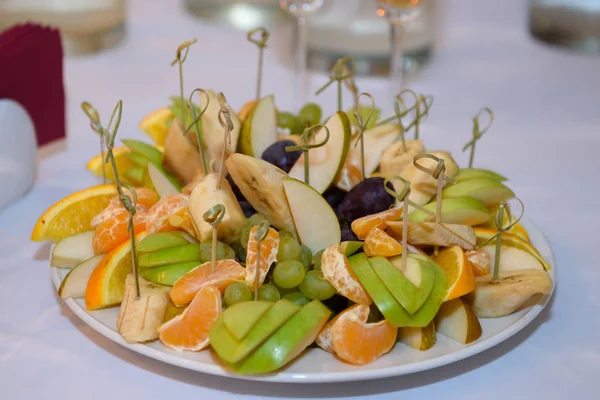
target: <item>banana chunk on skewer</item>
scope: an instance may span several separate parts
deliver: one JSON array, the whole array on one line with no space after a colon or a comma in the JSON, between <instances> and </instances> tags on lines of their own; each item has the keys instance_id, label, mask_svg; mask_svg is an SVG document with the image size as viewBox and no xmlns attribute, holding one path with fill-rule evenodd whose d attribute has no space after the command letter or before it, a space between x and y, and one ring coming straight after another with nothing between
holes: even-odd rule
<instances>
[{"instance_id":1,"label":"banana chunk on skewer","mask_svg":"<svg viewBox=\"0 0 600 400\"><path fill-rule=\"evenodd\" d=\"M465 225L451 224L441 224L433 222L408 222L408 243L417 246L425 245L436 246L449 247L453 245L457 245L466 250L470 250L474 249L476 242L476 237L473 228ZM390 235L398 240L402 240L403 228L403 221L389 221L387 231Z\"/></svg>"},{"instance_id":2,"label":"banana chunk on skewer","mask_svg":"<svg viewBox=\"0 0 600 400\"><path fill-rule=\"evenodd\" d=\"M387 148L382 154L380 160L380 171L385 176L401 175L405 168L412 164L414 157L419 154L424 152L425 148L423 142L419 140L406 140L405 142L407 151L404 151L404 147L401 141L396 142Z\"/></svg>"}]
</instances>

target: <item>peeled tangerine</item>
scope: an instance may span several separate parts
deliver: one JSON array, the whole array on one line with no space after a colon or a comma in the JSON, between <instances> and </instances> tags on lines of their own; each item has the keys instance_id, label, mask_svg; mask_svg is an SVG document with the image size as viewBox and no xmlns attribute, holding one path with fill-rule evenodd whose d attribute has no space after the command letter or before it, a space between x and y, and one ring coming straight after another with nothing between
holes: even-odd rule
<instances>
[{"instance_id":1,"label":"peeled tangerine","mask_svg":"<svg viewBox=\"0 0 600 400\"><path fill-rule=\"evenodd\" d=\"M364 365L374 361L391 350L396 341L397 333L397 328L391 325L387 320L383 320L376 323L367 323L369 312L369 306L363 305L355 305L341 313L331 323L330 330L331 350L342 360L355 365Z\"/></svg>"},{"instance_id":2,"label":"peeled tangerine","mask_svg":"<svg viewBox=\"0 0 600 400\"><path fill-rule=\"evenodd\" d=\"M330 245L323 253L322 257L321 270L323 275L336 290L342 295L355 303L369 305L373 302L368 294L349 267L348 259L345 255L343 250L340 245Z\"/></svg>"},{"instance_id":3,"label":"peeled tangerine","mask_svg":"<svg viewBox=\"0 0 600 400\"><path fill-rule=\"evenodd\" d=\"M250 231L246 259L246 269L245 280L250 290L254 291L256 286L260 287L264 281L271 265L276 261L279 247L279 234L274 228L269 228L267 234L260 244L260 256L258 253L258 242L254 237L259 226L254 226ZM258 285L256 285L256 266L257 256L259 259Z\"/></svg>"},{"instance_id":4,"label":"peeled tangerine","mask_svg":"<svg viewBox=\"0 0 600 400\"><path fill-rule=\"evenodd\" d=\"M353 221L351 225L352 231L356 234L358 238L364 240L369 233L374 228L378 228L383 230L388 227L387 221L397 221L402 217L403 207L399 207L383 211L375 214L364 216Z\"/></svg>"},{"instance_id":5,"label":"peeled tangerine","mask_svg":"<svg viewBox=\"0 0 600 400\"><path fill-rule=\"evenodd\" d=\"M380 256L387 257L393 257L402 254L403 250L402 245L395 239L379 228L373 228L366 237L363 248L365 254L370 257Z\"/></svg>"}]
</instances>

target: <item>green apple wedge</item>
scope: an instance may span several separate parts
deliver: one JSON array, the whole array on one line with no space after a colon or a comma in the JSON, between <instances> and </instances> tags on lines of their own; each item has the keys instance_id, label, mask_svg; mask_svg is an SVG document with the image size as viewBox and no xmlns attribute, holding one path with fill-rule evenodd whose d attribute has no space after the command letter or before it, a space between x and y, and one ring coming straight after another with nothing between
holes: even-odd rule
<instances>
[{"instance_id":1,"label":"green apple wedge","mask_svg":"<svg viewBox=\"0 0 600 400\"><path fill-rule=\"evenodd\" d=\"M185 244L166 248L152 252L139 254L138 261L140 268L149 268L194 261L200 263L200 245L196 243Z\"/></svg>"},{"instance_id":2,"label":"green apple wedge","mask_svg":"<svg viewBox=\"0 0 600 400\"><path fill-rule=\"evenodd\" d=\"M224 313L224 322L225 326L234 337L238 340L242 341L260 319L275 303L268 301L246 301L248 302L237 303L228 308L226 313Z\"/></svg>"},{"instance_id":3,"label":"green apple wedge","mask_svg":"<svg viewBox=\"0 0 600 400\"><path fill-rule=\"evenodd\" d=\"M340 243L340 246L346 257L348 257L354 254L360 250L363 246L365 242L359 241L344 241Z\"/></svg>"},{"instance_id":4,"label":"green apple wedge","mask_svg":"<svg viewBox=\"0 0 600 400\"><path fill-rule=\"evenodd\" d=\"M327 121L325 125L329 130L330 135L329 139L325 145L321 147L309 150L309 183L317 192L322 193L328 188L342 170L350 144L350 137L351 133L350 124L347 115L343 112L339 111ZM301 155L288 174L295 179L304 180L304 155ZM315 136L315 143L321 143L326 137L326 133L325 129L321 129Z\"/></svg>"},{"instance_id":5,"label":"green apple wedge","mask_svg":"<svg viewBox=\"0 0 600 400\"><path fill-rule=\"evenodd\" d=\"M493 206L514 196L514 192L498 180L486 178L476 178L460 182L454 185L450 185L443 189L442 194L442 198L472 197L480 201L487 207Z\"/></svg>"},{"instance_id":6,"label":"green apple wedge","mask_svg":"<svg viewBox=\"0 0 600 400\"><path fill-rule=\"evenodd\" d=\"M145 238L136 246L136 251L139 253L148 253L167 248L185 244L194 243L194 239L186 233L181 231L170 231L166 232L162 232L156 233Z\"/></svg>"},{"instance_id":7,"label":"green apple wedge","mask_svg":"<svg viewBox=\"0 0 600 400\"><path fill-rule=\"evenodd\" d=\"M297 233L301 243L309 248L313 254L333 244L339 244L341 240L341 229L336 215L334 211L321 194L310 186L298 180L290 178L283 178L282 182Z\"/></svg>"},{"instance_id":8,"label":"green apple wedge","mask_svg":"<svg viewBox=\"0 0 600 400\"><path fill-rule=\"evenodd\" d=\"M468 344L473 342L481 336L482 332L482 328L477 317L469 305L462 298L457 298L444 303L440 308L435 320L436 327L438 332L462 344Z\"/></svg>"},{"instance_id":9,"label":"green apple wedge","mask_svg":"<svg viewBox=\"0 0 600 400\"><path fill-rule=\"evenodd\" d=\"M145 168L150 161L150 160L141 154L131 151L126 154L127 158L131 160L133 163L139 167Z\"/></svg>"},{"instance_id":10,"label":"green apple wedge","mask_svg":"<svg viewBox=\"0 0 600 400\"><path fill-rule=\"evenodd\" d=\"M454 178L457 183L471 179L481 178L492 179L502 182L507 180L507 178L495 172L489 170L476 168L462 168Z\"/></svg>"},{"instance_id":11,"label":"green apple wedge","mask_svg":"<svg viewBox=\"0 0 600 400\"><path fill-rule=\"evenodd\" d=\"M295 314L302 308L288 300L283 299L276 302L256 323L245 336L241 341L238 341L225 326L224 321L226 310L221 314L209 332L209 340L212 348L226 363L231 364L237 363L246 357L272 335L278 329Z\"/></svg>"},{"instance_id":12,"label":"green apple wedge","mask_svg":"<svg viewBox=\"0 0 600 400\"><path fill-rule=\"evenodd\" d=\"M153 187L160 197L176 194L180 193L182 189L181 185L160 166L152 163L148 163L147 168L148 174ZM143 175L140 181L143 182Z\"/></svg>"},{"instance_id":13,"label":"green apple wedge","mask_svg":"<svg viewBox=\"0 0 600 400\"><path fill-rule=\"evenodd\" d=\"M94 256L80 263L72 269L68 273L63 280L58 290L58 295L62 298L81 298L85 297L86 289L89 279L94 270L103 258L104 258L105 254Z\"/></svg>"},{"instance_id":14,"label":"green apple wedge","mask_svg":"<svg viewBox=\"0 0 600 400\"><path fill-rule=\"evenodd\" d=\"M232 367L239 374L258 374L272 372L282 367L290 362L305 350L308 346L312 344L323 327L327 322L331 314L330 310L318 300L314 300L303 307L257 349L245 359Z\"/></svg>"},{"instance_id":15,"label":"green apple wedge","mask_svg":"<svg viewBox=\"0 0 600 400\"><path fill-rule=\"evenodd\" d=\"M163 157L163 153L155 147L151 145L141 141L133 139L122 139L123 144L128 147L130 151L141 156L149 161L160 165Z\"/></svg>"},{"instance_id":16,"label":"green apple wedge","mask_svg":"<svg viewBox=\"0 0 600 400\"><path fill-rule=\"evenodd\" d=\"M381 280L394 297L408 313L413 314L422 307L429 297L434 286L435 280L435 274L431 265L427 263L421 263L419 259L413 257L409 254L407 258L406 270L419 270L419 285L413 284L404 274L401 269L402 265L402 257L399 257L400 261L393 264L387 258L381 257L374 257L369 259L370 265ZM415 275L412 271L410 274Z\"/></svg>"},{"instance_id":17,"label":"green apple wedge","mask_svg":"<svg viewBox=\"0 0 600 400\"><path fill-rule=\"evenodd\" d=\"M190 261L188 262L174 263L151 268L140 269L139 273L142 277L150 282L161 285L169 286L173 286L176 281L183 275L200 265L201 261Z\"/></svg>"},{"instance_id":18,"label":"green apple wedge","mask_svg":"<svg viewBox=\"0 0 600 400\"><path fill-rule=\"evenodd\" d=\"M127 181L132 183L133 185L138 186L142 185L143 181L144 173L144 167L134 166L123 172L123 176L127 179Z\"/></svg>"},{"instance_id":19,"label":"green apple wedge","mask_svg":"<svg viewBox=\"0 0 600 400\"><path fill-rule=\"evenodd\" d=\"M467 197L452 198L442 199L441 204L442 215L441 216L441 222L445 223L474 226L486 223L490 220L490 213L488 208L480 201L476 199ZM433 220L428 214L420 210L414 210L409 215L409 221L414 222L423 222ZM437 202L434 201L423 207L434 214L436 211Z\"/></svg>"},{"instance_id":20,"label":"green apple wedge","mask_svg":"<svg viewBox=\"0 0 600 400\"><path fill-rule=\"evenodd\" d=\"M425 327L420 328L410 327L399 328L397 340L417 350L422 351L428 350L436 344L436 333L435 322L433 321Z\"/></svg>"},{"instance_id":21,"label":"green apple wedge","mask_svg":"<svg viewBox=\"0 0 600 400\"><path fill-rule=\"evenodd\" d=\"M411 315L401 306L375 272L371 266L367 257L364 253L358 253L348 258L349 265L355 275L368 293L372 298L374 303L381 312L387 321L396 327L410 326Z\"/></svg>"},{"instance_id":22,"label":"green apple wedge","mask_svg":"<svg viewBox=\"0 0 600 400\"><path fill-rule=\"evenodd\" d=\"M95 255L92 243L94 232L93 230L76 234L66 237L58 242L54 247L51 256L50 265L59 268L72 268Z\"/></svg>"},{"instance_id":23,"label":"green apple wedge","mask_svg":"<svg viewBox=\"0 0 600 400\"><path fill-rule=\"evenodd\" d=\"M239 152L249 156L261 158L263 153L269 146L277 141L277 112L273 95L269 95L262 98L255 103L241 127L241 133L239 143Z\"/></svg>"}]
</instances>

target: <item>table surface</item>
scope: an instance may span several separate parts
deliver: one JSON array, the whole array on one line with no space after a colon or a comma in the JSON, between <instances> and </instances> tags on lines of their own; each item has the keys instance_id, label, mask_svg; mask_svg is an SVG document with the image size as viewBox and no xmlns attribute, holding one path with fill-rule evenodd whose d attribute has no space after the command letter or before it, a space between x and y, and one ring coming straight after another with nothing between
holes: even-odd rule
<instances>
[{"instance_id":1,"label":"table surface","mask_svg":"<svg viewBox=\"0 0 600 400\"><path fill-rule=\"evenodd\" d=\"M471 118L483 105L495 109L496 123L478 146L476 165L498 171L510 178L510 185L526 204L526 215L544 231L555 250L559 285L549 307L527 328L508 341L484 353L452 365L404 377L367 382L308 386L252 383L204 375L172 367L125 350L91 330L74 316L55 295L47 267L49 246L29 242L30 231L38 216L58 199L95 182L83 166L97 151L98 145L78 104L87 99L107 115L119 97L125 102L120 137L142 137L136 124L146 113L165 104L167 95L177 93L177 71L169 65L178 43L195 35L199 40L185 65L186 85L210 87L225 92L234 107L253 96L256 53L241 33L198 21L164 0L151 7L141 0L130 1L129 26L125 46L98 55L65 61L69 135L67 151L41 160L36 185L23 199L0 212L0 397L9 399L62 398L106 399L110 397L160 399L173 394L182 398L347 397L421 399L592 398L600 371L600 314L600 273L596 250L600 236L592 224L600 222L597 154L600 149L600 57L549 48L536 42L527 35L525 1L447 1L440 9L444 12L435 59L410 86L415 90L436 95L434 107L422 134L429 148L450 149L463 166L469 158L459 149L470 137ZM283 109L291 107L290 34L288 27L279 27L266 57L263 93L276 91L278 105ZM359 88L371 91L379 102L386 98L385 81L376 79L358 79ZM333 91L318 99L330 113L336 105ZM326 81L325 74L313 74L313 89Z\"/></svg>"}]
</instances>

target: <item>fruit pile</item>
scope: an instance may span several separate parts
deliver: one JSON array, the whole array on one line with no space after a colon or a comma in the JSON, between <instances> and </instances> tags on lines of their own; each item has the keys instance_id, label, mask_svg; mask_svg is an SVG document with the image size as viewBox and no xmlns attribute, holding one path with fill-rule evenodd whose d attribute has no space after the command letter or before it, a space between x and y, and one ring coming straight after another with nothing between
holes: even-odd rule
<instances>
[{"instance_id":1,"label":"fruit pile","mask_svg":"<svg viewBox=\"0 0 600 400\"><path fill-rule=\"evenodd\" d=\"M549 294L552 286L547 263L530 242L525 230L518 222L500 236L500 265L495 265L496 244L494 220L498 207L513 196L503 176L488 170L459 167L448 151L428 151L421 139L403 140L403 128L395 123L380 123L378 109L363 134L364 158L355 143L359 127L354 111L339 111L323 122L320 106L308 103L297 115L277 110L273 95L247 103L237 115L227 104L232 123L228 139L219 120L219 100L210 90L195 110L205 109L199 120L201 135L183 134L192 117L184 118L178 101L147 116L139 126L155 141L153 145L130 139L113 150L118 176L104 163L101 154L87 164L92 173L129 184L126 195L135 200L134 231L140 297L133 271L128 214L113 184L94 186L73 194L53 205L40 218L33 230L32 241L56 241L50 265L70 269L58 291L62 298L84 298L88 311L120 306L117 329L128 343L160 340L165 346L180 351L198 351L211 347L229 369L242 374L268 373L283 367L313 343L346 363L361 365L375 361L401 342L421 352L433 347L438 333L467 345L482 335L479 318L503 317L515 311L535 293ZM444 161L446 177L452 178L437 197L438 181L412 161L423 153ZM324 123L315 133L314 142L327 142L307 152L299 147L304 127ZM392 175L412 183L407 203L391 194L401 192ZM226 211L217 225L208 222L205 213L218 204ZM403 220L404 204L409 204L407 223ZM260 227L268 226L262 239L258 234ZM424 159L424 164L433 170L432 159ZM431 218L439 210L439 221ZM222 162L227 172L218 169Z\"/></svg>"}]
</instances>

